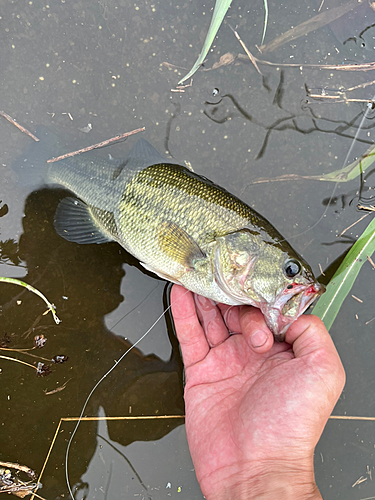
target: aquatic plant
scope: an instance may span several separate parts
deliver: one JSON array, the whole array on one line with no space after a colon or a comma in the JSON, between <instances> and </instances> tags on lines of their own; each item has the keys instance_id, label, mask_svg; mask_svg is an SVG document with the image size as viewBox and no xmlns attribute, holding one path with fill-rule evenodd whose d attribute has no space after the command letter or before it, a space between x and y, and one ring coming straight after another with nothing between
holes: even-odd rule
<instances>
[{"instance_id":1,"label":"aquatic plant","mask_svg":"<svg viewBox=\"0 0 375 500\"><path fill-rule=\"evenodd\" d=\"M313 310L313 314L319 317L324 323L327 329L330 329L345 299L350 291L363 264L370 259L372 254L375 250L375 219L374 217L363 233L351 248L328 285L325 293L320 297Z\"/></svg>"},{"instance_id":2,"label":"aquatic plant","mask_svg":"<svg viewBox=\"0 0 375 500\"><path fill-rule=\"evenodd\" d=\"M211 21L207 35L201 51L195 63L191 69L177 84L180 85L193 75L203 63L208 52L214 40L226 14L231 4L232 0L216 0L216 1ZM267 0L264 0L265 18L262 37L261 44L263 44L264 39L266 31L268 19L268 5Z\"/></svg>"}]
</instances>

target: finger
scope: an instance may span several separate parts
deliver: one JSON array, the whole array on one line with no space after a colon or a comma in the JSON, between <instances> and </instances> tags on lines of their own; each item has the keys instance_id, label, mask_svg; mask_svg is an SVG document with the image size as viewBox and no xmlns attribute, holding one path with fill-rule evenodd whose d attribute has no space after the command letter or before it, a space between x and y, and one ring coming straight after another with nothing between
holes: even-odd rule
<instances>
[{"instance_id":1,"label":"finger","mask_svg":"<svg viewBox=\"0 0 375 500\"><path fill-rule=\"evenodd\" d=\"M274 339L272 332L270 331L265 322L264 317L260 310L251 306L241 306L239 316L241 331L247 340L248 344L253 351L259 353L265 353L269 351L273 345Z\"/></svg>"},{"instance_id":2,"label":"finger","mask_svg":"<svg viewBox=\"0 0 375 500\"><path fill-rule=\"evenodd\" d=\"M210 348L204 333L203 329L198 320L194 301L193 294L181 286L177 285L173 285L171 292L171 308L177 335L180 344L185 367L186 368L202 360L209 352Z\"/></svg>"},{"instance_id":3,"label":"finger","mask_svg":"<svg viewBox=\"0 0 375 500\"><path fill-rule=\"evenodd\" d=\"M220 310L223 317L225 323L227 327L231 333L241 333L240 318L240 306L231 306L224 304L217 304Z\"/></svg>"},{"instance_id":4,"label":"finger","mask_svg":"<svg viewBox=\"0 0 375 500\"><path fill-rule=\"evenodd\" d=\"M318 370L325 381L327 386L331 388L331 396L334 402L337 400L345 384L345 372L338 353L332 339L322 321L317 317L313 315L305 315L298 318L289 328L286 333L286 342L292 345L293 351L296 358L304 358L306 363L314 367L315 370Z\"/></svg>"},{"instance_id":5,"label":"finger","mask_svg":"<svg viewBox=\"0 0 375 500\"><path fill-rule=\"evenodd\" d=\"M229 336L229 331L225 324L220 311L215 302L200 295L194 294L194 299L199 319L205 333L208 342L211 347L215 347L225 341Z\"/></svg>"}]
</instances>

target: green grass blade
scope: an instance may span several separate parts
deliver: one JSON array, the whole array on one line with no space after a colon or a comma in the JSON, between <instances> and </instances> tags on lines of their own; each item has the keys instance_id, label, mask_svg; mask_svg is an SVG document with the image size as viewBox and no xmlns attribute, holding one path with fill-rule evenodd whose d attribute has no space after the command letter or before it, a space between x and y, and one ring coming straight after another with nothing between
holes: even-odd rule
<instances>
[{"instance_id":1,"label":"green grass blade","mask_svg":"<svg viewBox=\"0 0 375 500\"><path fill-rule=\"evenodd\" d=\"M265 16L264 23L263 33L262 35L261 44L259 45L263 45L264 40L266 32L268 21L268 2L269 1L265 0L264 1Z\"/></svg>"},{"instance_id":2,"label":"green grass blade","mask_svg":"<svg viewBox=\"0 0 375 500\"><path fill-rule=\"evenodd\" d=\"M360 237L351 248L328 285L326 291L319 299L313 310L313 314L319 317L324 323L327 329L330 329L337 315L344 300L350 291L359 272L362 266L367 260L367 256L371 256L375 249L375 217Z\"/></svg>"},{"instance_id":3,"label":"green grass blade","mask_svg":"<svg viewBox=\"0 0 375 500\"><path fill-rule=\"evenodd\" d=\"M38 290L30 285L20 280L12 278L0 277L0 282L15 284L23 287L39 296L46 304L48 308L48 310L52 313L54 320L56 324L58 324L62 321L57 317L55 310L55 306L49 302L47 298Z\"/></svg>"},{"instance_id":4,"label":"green grass blade","mask_svg":"<svg viewBox=\"0 0 375 500\"><path fill-rule=\"evenodd\" d=\"M230 6L232 0L216 0L215 6L210 26L202 49L197 60L192 68L178 83L180 85L194 74L203 62L213 42L215 37Z\"/></svg>"},{"instance_id":5,"label":"green grass blade","mask_svg":"<svg viewBox=\"0 0 375 500\"><path fill-rule=\"evenodd\" d=\"M372 145L360 159L355 161L351 164L343 168L329 173L321 176L319 176L319 180L325 181L338 182L347 182L353 180L367 170L375 161L375 149Z\"/></svg>"}]
</instances>

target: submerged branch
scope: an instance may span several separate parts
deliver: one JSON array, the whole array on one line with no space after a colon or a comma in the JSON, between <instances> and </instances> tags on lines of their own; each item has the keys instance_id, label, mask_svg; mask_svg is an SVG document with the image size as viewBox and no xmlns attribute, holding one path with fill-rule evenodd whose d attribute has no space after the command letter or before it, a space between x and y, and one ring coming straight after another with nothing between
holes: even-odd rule
<instances>
[{"instance_id":1,"label":"submerged branch","mask_svg":"<svg viewBox=\"0 0 375 500\"><path fill-rule=\"evenodd\" d=\"M47 160L47 163L51 163L59 161L59 160L74 156L79 154L103 147L113 142L126 138L130 136L144 131L146 127L141 127L143 128L136 129L132 131L119 135L91 146L72 152L62 155L58 157Z\"/></svg>"},{"instance_id":2,"label":"submerged branch","mask_svg":"<svg viewBox=\"0 0 375 500\"><path fill-rule=\"evenodd\" d=\"M11 123L19 129L19 130L27 135L33 139L34 141L39 142L39 139L33 134L24 127L16 122L15 120L6 113L4 111L0 111L0 115L2 116Z\"/></svg>"}]
</instances>

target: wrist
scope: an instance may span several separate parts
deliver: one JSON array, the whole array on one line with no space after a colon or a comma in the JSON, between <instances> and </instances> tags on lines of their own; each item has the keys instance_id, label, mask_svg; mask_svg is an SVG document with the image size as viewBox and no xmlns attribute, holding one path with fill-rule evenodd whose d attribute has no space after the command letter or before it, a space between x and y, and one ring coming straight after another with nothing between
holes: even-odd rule
<instances>
[{"instance_id":1,"label":"wrist","mask_svg":"<svg viewBox=\"0 0 375 500\"><path fill-rule=\"evenodd\" d=\"M218 480L214 489L216 491L205 491L203 480L202 490L206 500L276 500L288 500L292 499L305 500L322 500L322 497L316 485L313 470L293 469L286 467L285 464L279 464L273 468L270 472L261 472L250 477L246 474L237 473L228 477Z\"/></svg>"}]
</instances>

